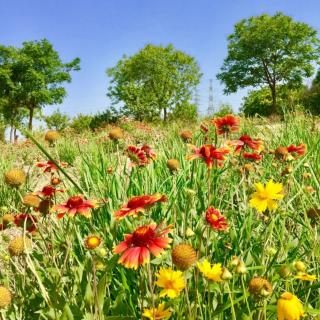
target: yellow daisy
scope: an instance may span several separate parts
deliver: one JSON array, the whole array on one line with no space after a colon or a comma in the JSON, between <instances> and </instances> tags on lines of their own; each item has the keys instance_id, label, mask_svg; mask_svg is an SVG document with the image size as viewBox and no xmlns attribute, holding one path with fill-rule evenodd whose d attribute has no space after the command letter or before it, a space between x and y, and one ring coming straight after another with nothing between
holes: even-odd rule
<instances>
[{"instance_id":1,"label":"yellow daisy","mask_svg":"<svg viewBox=\"0 0 320 320\"><path fill-rule=\"evenodd\" d=\"M164 289L160 292L160 297L167 296L170 298L174 298L178 296L185 286L185 281L183 277L183 275L181 271L175 271L170 268L166 269L162 268L160 268L159 273L155 275L157 278L156 285Z\"/></svg>"},{"instance_id":2,"label":"yellow daisy","mask_svg":"<svg viewBox=\"0 0 320 320\"><path fill-rule=\"evenodd\" d=\"M205 259L201 262L198 262L197 265L199 269L207 279L211 280L215 282L219 282L223 280L222 279L221 277L223 273L223 269L221 263L213 264L211 267L211 265L207 259Z\"/></svg>"},{"instance_id":3,"label":"yellow daisy","mask_svg":"<svg viewBox=\"0 0 320 320\"><path fill-rule=\"evenodd\" d=\"M271 211L278 207L277 201L283 199L284 195L283 194L283 185L280 183L276 183L269 179L265 187L261 182L255 183L256 191L252 195L249 204L251 207L256 208L258 212L262 213L268 209Z\"/></svg>"},{"instance_id":4,"label":"yellow daisy","mask_svg":"<svg viewBox=\"0 0 320 320\"><path fill-rule=\"evenodd\" d=\"M305 315L304 314L303 306L299 299L294 295L288 292L284 292L281 296L278 301L277 306L277 310L278 320L300 320L301 316Z\"/></svg>"},{"instance_id":5,"label":"yellow daisy","mask_svg":"<svg viewBox=\"0 0 320 320\"><path fill-rule=\"evenodd\" d=\"M158 307L153 309L153 308L148 309L144 309L142 316L148 319L154 320L167 319L171 316L171 311L170 313L169 309L165 309L165 305L164 303L160 303Z\"/></svg>"},{"instance_id":6,"label":"yellow daisy","mask_svg":"<svg viewBox=\"0 0 320 320\"><path fill-rule=\"evenodd\" d=\"M313 282L313 281L317 280L317 277L314 275L310 275L306 273L298 273L295 277L295 278L300 280Z\"/></svg>"}]
</instances>

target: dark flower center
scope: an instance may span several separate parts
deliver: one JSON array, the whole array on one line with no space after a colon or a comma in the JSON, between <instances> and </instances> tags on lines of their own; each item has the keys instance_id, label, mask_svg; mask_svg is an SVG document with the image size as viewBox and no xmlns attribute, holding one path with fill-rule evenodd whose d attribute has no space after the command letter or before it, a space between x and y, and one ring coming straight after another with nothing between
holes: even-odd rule
<instances>
[{"instance_id":1,"label":"dark flower center","mask_svg":"<svg viewBox=\"0 0 320 320\"><path fill-rule=\"evenodd\" d=\"M74 196L70 198L69 199L67 203L67 206L71 208L75 208L83 204L83 198L79 196Z\"/></svg>"},{"instance_id":2,"label":"dark flower center","mask_svg":"<svg viewBox=\"0 0 320 320\"><path fill-rule=\"evenodd\" d=\"M155 231L149 226L142 226L135 230L132 237L132 241L133 245L141 247L146 247L153 242L154 239L156 234L155 235Z\"/></svg>"}]
</instances>

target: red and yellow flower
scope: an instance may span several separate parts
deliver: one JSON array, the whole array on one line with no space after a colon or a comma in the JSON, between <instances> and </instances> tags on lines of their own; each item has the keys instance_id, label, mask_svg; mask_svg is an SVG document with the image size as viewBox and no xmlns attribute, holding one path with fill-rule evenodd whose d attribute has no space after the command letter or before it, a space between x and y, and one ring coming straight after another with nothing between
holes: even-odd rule
<instances>
[{"instance_id":1,"label":"red and yellow flower","mask_svg":"<svg viewBox=\"0 0 320 320\"><path fill-rule=\"evenodd\" d=\"M248 135L243 135L236 141L236 145L235 152L238 153L244 149L247 148L257 151L259 151L263 150L263 143L261 140L252 138Z\"/></svg>"},{"instance_id":2,"label":"red and yellow flower","mask_svg":"<svg viewBox=\"0 0 320 320\"><path fill-rule=\"evenodd\" d=\"M297 146L296 146L292 144L288 147L287 146L287 151L294 157L296 158L302 156L306 153L307 149L306 145L302 143Z\"/></svg>"},{"instance_id":3,"label":"red and yellow flower","mask_svg":"<svg viewBox=\"0 0 320 320\"><path fill-rule=\"evenodd\" d=\"M22 213L14 216L14 221L13 221L16 226L23 228L25 228L28 232L33 233L36 231L36 227L37 219L35 216L28 214L24 214Z\"/></svg>"},{"instance_id":4,"label":"red and yellow flower","mask_svg":"<svg viewBox=\"0 0 320 320\"><path fill-rule=\"evenodd\" d=\"M243 154L243 158L248 160L255 161L261 161L262 159L262 155L254 152L252 153L244 152Z\"/></svg>"},{"instance_id":5,"label":"red and yellow flower","mask_svg":"<svg viewBox=\"0 0 320 320\"><path fill-rule=\"evenodd\" d=\"M234 116L230 114L223 117L219 117L212 120L212 122L216 128L217 132L219 135L224 134L228 134L232 132L237 132L239 129L240 121L239 117Z\"/></svg>"},{"instance_id":6,"label":"red and yellow flower","mask_svg":"<svg viewBox=\"0 0 320 320\"><path fill-rule=\"evenodd\" d=\"M126 150L126 152L128 156L131 161L131 165L134 166L146 166L149 162L149 160L145 152L146 151L141 150L141 148L134 146L128 146Z\"/></svg>"},{"instance_id":7,"label":"red and yellow flower","mask_svg":"<svg viewBox=\"0 0 320 320\"><path fill-rule=\"evenodd\" d=\"M223 231L227 229L228 228L228 224L226 219L220 212L220 211L212 207L209 207L206 211L206 222L210 225L212 229L219 231Z\"/></svg>"},{"instance_id":8,"label":"red and yellow flower","mask_svg":"<svg viewBox=\"0 0 320 320\"><path fill-rule=\"evenodd\" d=\"M37 161L36 166L40 168L44 168L44 172L53 172L58 170L58 168L55 163L49 160L50 161L44 162L38 162ZM67 167L67 163L62 162L58 164L63 168L66 167Z\"/></svg>"},{"instance_id":9,"label":"red and yellow flower","mask_svg":"<svg viewBox=\"0 0 320 320\"><path fill-rule=\"evenodd\" d=\"M85 216L86 218L90 218L91 216L91 209L94 209L98 207L98 204L96 200L85 200L83 196L81 195L76 195L78 196L73 196L71 197L64 203L56 205L52 208L52 211L58 212L57 213L58 218L62 218L65 214L67 214L71 217L73 217L77 214Z\"/></svg>"},{"instance_id":10,"label":"red and yellow flower","mask_svg":"<svg viewBox=\"0 0 320 320\"><path fill-rule=\"evenodd\" d=\"M147 158L152 160L156 160L157 156L154 152L152 148L149 146L145 144L141 147L141 150L145 152Z\"/></svg>"},{"instance_id":11,"label":"red and yellow flower","mask_svg":"<svg viewBox=\"0 0 320 320\"><path fill-rule=\"evenodd\" d=\"M48 198L52 198L56 193L57 192L65 192L61 189L57 189L54 187L50 185L49 185L42 187L42 190L34 193L36 195L42 196Z\"/></svg>"},{"instance_id":12,"label":"red and yellow flower","mask_svg":"<svg viewBox=\"0 0 320 320\"><path fill-rule=\"evenodd\" d=\"M136 216L140 213L144 213L146 209L147 209L154 205L155 203L160 202L165 202L167 199L165 195L162 195L158 193L151 195L149 195L135 196L130 199L127 204L123 205L119 210L114 213L115 219L119 220L127 216Z\"/></svg>"},{"instance_id":13,"label":"red and yellow flower","mask_svg":"<svg viewBox=\"0 0 320 320\"><path fill-rule=\"evenodd\" d=\"M229 149L225 148L217 148L213 145L209 144L206 144L198 148L195 146L191 145L191 149L192 148L194 153L186 157L187 160L193 160L199 158L203 160L206 164L209 170L210 169L211 169L214 164L217 166L221 166L223 161L225 160L225 155L229 154Z\"/></svg>"},{"instance_id":14,"label":"red and yellow flower","mask_svg":"<svg viewBox=\"0 0 320 320\"><path fill-rule=\"evenodd\" d=\"M113 251L116 254L121 254L121 258L117 262L123 265L127 268L132 268L137 269L139 266L149 262L150 260L150 253L157 257L167 248L172 240L164 235L168 234L171 230L172 226L171 225L161 230L161 225L152 224L139 227L131 234L125 234L125 240L116 246Z\"/></svg>"}]
</instances>

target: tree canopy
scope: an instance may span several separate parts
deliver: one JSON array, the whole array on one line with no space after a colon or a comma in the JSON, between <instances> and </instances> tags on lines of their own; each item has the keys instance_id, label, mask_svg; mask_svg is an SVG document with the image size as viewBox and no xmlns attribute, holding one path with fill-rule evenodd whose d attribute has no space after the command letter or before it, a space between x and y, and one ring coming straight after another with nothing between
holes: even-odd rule
<instances>
[{"instance_id":1,"label":"tree canopy","mask_svg":"<svg viewBox=\"0 0 320 320\"><path fill-rule=\"evenodd\" d=\"M41 110L42 106L61 103L66 95L66 91L62 84L71 81L70 71L79 70L80 59L77 58L68 63L63 63L60 58L58 53L48 40L44 39L39 41L28 41L23 43L21 48L0 46L0 105L9 118L16 118L18 114L27 110L29 115L28 126L31 131L32 123L35 110Z\"/></svg>"},{"instance_id":2,"label":"tree canopy","mask_svg":"<svg viewBox=\"0 0 320 320\"><path fill-rule=\"evenodd\" d=\"M177 106L185 105L190 99L195 88L199 83L201 75L198 64L193 57L181 51L177 50L171 45L165 47L148 44L136 54L130 57L123 57L114 67L107 70L107 74L111 77L111 84L108 91L108 95L112 100L114 104L122 103L124 108L132 115L139 120L152 118L162 113L165 121L169 112Z\"/></svg>"},{"instance_id":3,"label":"tree canopy","mask_svg":"<svg viewBox=\"0 0 320 320\"><path fill-rule=\"evenodd\" d=\"M278 13L272 16L266 14L242 20L235 25L234 31L228 38L228 53L220 72L217 76L226 86L225 93L231 93L236 92L239 88L263 86L267 85L272 96L271 113L276 113L277 86L280 84L290 87L295 87L300 86L304 77L310 77L314 71L313 61L319 62L320 52L319 45L319 41L316 30L304 23L294 21L291 17L283 15L282 13Z\"/></svg>"}]
</instances>

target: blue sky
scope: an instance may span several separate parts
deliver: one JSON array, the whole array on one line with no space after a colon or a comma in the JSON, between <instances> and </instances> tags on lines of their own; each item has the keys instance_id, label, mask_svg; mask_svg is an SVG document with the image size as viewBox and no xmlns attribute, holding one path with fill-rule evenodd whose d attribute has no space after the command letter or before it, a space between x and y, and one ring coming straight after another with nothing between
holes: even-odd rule
<instances>
[{"instance_id":1,"label":"blue sky","mask_svg":"<svg viewBox=\"0 0 320 320\"><path fill-rule=\"evenodd\" d=\"M68 96L59 108L71 115L78 113L92 113L103 110L110 104L106 96L108 81L105 70L115 64L124 54L131 55L148 43L167 45L171 42L175 47L195 56L203 73L202 83L199 88L201 112L205 112L208 105L208 93L209 79L213 77L214 101L216 107L221 102L230 102L235 110L239 108L245 90L229 96L223 96L223 86L214 78L222 64L227 52L226 36L232 32L234 24L242 18L263 13L272 14L279 11L292 16L296 19L308 23L320 32L320 0L148 0L0 0L0 44L20 46L24 40L48 39L66 62L76 57L81 57L81 71L73 74L73 82L67 85ZM52 106L45 108L48 114L57 107Z\"/></svg>"}]
</instances>

